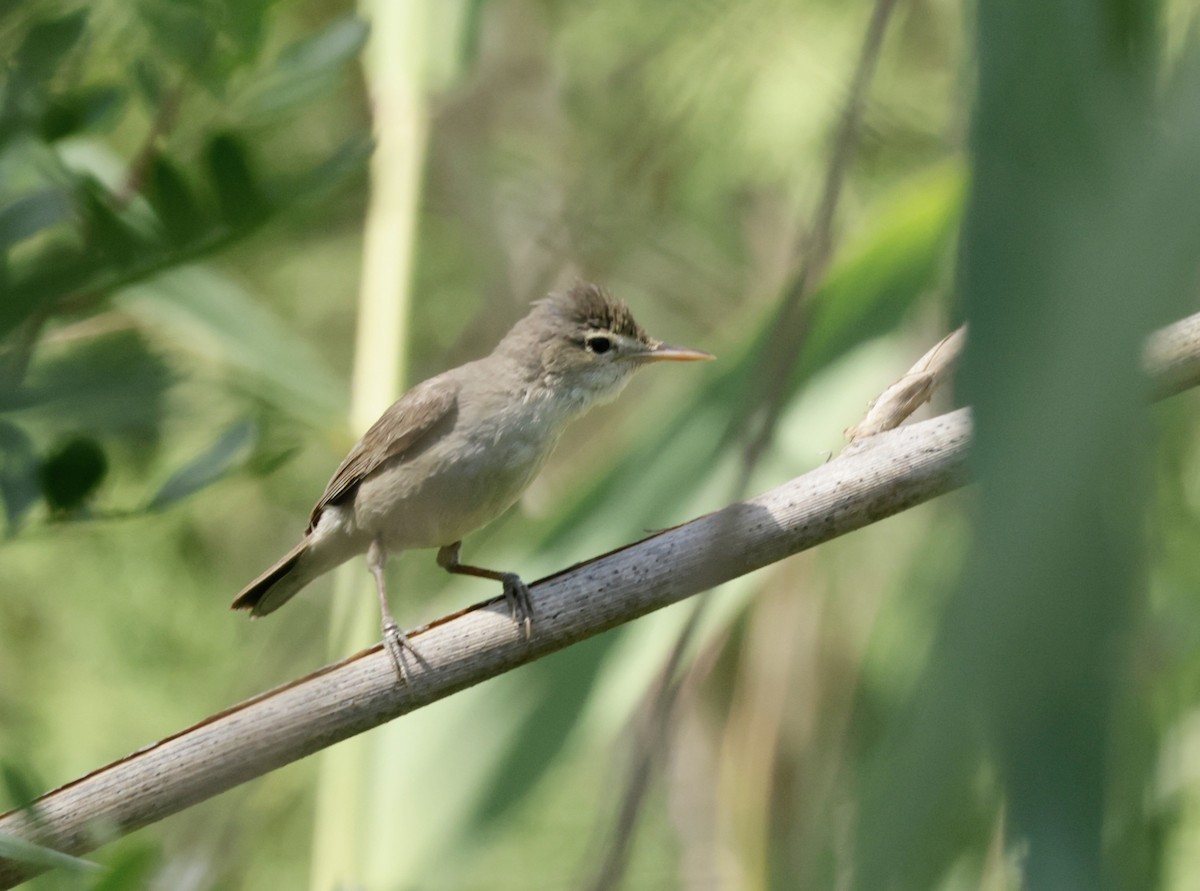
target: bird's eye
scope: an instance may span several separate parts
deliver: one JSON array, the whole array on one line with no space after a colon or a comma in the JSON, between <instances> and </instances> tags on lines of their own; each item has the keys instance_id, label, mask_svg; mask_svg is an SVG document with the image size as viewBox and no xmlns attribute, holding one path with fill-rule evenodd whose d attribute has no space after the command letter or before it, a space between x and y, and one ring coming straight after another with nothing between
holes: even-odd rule
<instances>
[{"instance_id":1,"label":"bird's eye","mask_svg":"<svg viewBox=\"0 0 1200 891\"><path fill-rule=\"evenodd\" d=\"M605 336L594 336L589 338L585 342L585 349L597 355L606 353L612 348L612 342L610 338Z\"/></svg>"}]
</instances>

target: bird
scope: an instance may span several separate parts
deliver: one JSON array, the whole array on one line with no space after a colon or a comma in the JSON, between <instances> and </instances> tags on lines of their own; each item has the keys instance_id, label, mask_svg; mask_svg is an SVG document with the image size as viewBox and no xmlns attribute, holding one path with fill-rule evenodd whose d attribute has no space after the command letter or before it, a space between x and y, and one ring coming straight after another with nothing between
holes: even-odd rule
<instances>
[{"instance_id":1,"label":"bird","mask_svg":"<svg viewBox=\"0 0 1200 891\"><path fill-rule=\"evenodd\" d=\"M500 581L512 620L530 641L534 615L528 588L518 574L461 563L460 550L463 538L496 519L517 501L539 472L567 426L590 408L616 398L638 368L660 361L700 361L714 358L709 352L667 344L650 336L635 321L627 305L599 285L581 281L533 302L528 313L513 325L489 355L444 372L412 387L390 406L345 456L311 513L301 541L239 593L231 605L256 617L271 614L314 580L356 556L365 554L378 594L383 640L400 680L406 680L405 651L419 655L390 612L384 574L387 557L409 550L437 548L437 563L448 572Z\"/></svg>"}]
</instances>

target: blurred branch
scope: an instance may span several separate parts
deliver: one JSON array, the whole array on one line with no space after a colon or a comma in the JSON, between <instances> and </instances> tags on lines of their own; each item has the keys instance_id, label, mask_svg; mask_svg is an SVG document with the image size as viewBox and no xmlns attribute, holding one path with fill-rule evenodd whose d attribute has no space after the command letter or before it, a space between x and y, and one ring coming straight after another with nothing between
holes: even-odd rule
<instances>
[{"instance_id":1,"label":"blurred branch","mask_svg":"<svg viewBox=\"0 0 1200 891\"><path fill-rule=\"evenodd\" d=\"M1159 330L1150 336L1144 354L1143 364L1152 379L1152 396L1157 399L1170 396L1200 385L1200 314L1196 314Z\"/></svg>"},{"instance_id":2,"label":"blurred branch","mask_svg":"<svg viewBox=\"0 0 1200 891\"><path fill-rule=\"evenodd\" d=\"M966 344L967 326L963 325L946 336L935 345L896 382L890 386L874 401L861 422L847 429L846 436L850 442L896 428L918 408L931 399L933 394L956 370ZM1151 335L1145 349L1144 366L1153 378L1153 393L1156 398L1164 398L1200 384L1200 317L1192 316Z\"/></svg>"},{"instance_id":3,"label":"blurred branch","mask_svg":"<svg viewBox=\"0 0 1200 891\"><path fill-rule=\"evenodd\" d=\"M835 135L826 171L822 195L815 214L807 263L797 283L785 297L785 310L802 301L814 283L824 275L833 252L833 227L836 213L851 156L856 148L865 110L867 92L876 69L888 23L897 0L876 0L863 40L858 59Z\"/></svg>"},{"instance_id":4,"label":"blurred branch","mask_svg":"<svg viewBox=\"0 0 1200 891\"><path fill-rule=\"evenodd\" d=\"M151 125L127 171L123 183L114 195L114 205L116 209L123 209L142 190L148 169L153 159L160 140L172 131L176 123L184 92L184 81L181 79L179 84L160 99Z\"/></svg>"},{"instance_id":5,"label":"blurred branch","mask_svg":"<svg viewBox=\"0 0 1200 891\"><path fill-rule=\"evenodd\" d=\"M764 387L762 400L751 420L745 440L740 486L744 487L759 457L772 438L788 391L786 383L802 351L810 323L808 298L826 273L834 248L834 223L850 159L856 147L865 111L867 92L876 69L888 23L898 0L876 0L863 40L858 59L835 136L824 178L822 194L814 214L806 258L796 278L785 293L776 316L773 336L765 351L759 380L770 383Z\"/></svg>"},{"instance_id":6,"label":"blurred branch","mask_svg":"<svg viewBox=\"0 0 1200 891\"><path fill-rule=\"evenodd\" d=\"M372 34L364 53L364 71L369 89L375 146L370 169L371 191L365 226L352 393L351 425L356 432L365 430L396 397L407 363L411 268L417 228L422 169L427 137L427 111L422 78L420 36L426 28L422 4L362 3L363 12L372 23Z\"/></svg>"},{"instance_id":7,"label":"blurred branch","mask_svg":"<svg viewBox=\"0 0 1200 891\"><path fill-rule=\"evenodd\" d=\"M364 229L349 420L354 436L361 436L400 393L408 362L412 267L418 227L423 167L428 130L424 75L429 3L359 0L358 9L371 28L362 59L364 79L369 95L375 149L370 162L370 193ZM380 846L370 832L374 825L392 825L381 805L369 799L375 782L371 750L380 743L365 739L323 754L319 767L309 888L374 885L368 878ZM371 640L377 626L375 606L363 594L362 574L345 565L335 575L335 593L330 603L329 652L342 654Z\"/></svg>"},{"instance_id":8,"label":"blurred branch","mask_svg":"<svg viewBox=\"0 0 1200 891\"><path fill-rule=\"evenodd\" d=\"M967 482L966 453L972 437L969 409L959 411L862 439L825 464L770 491L545 578L530 587L539 620L530 643L515 633L502 597L479 604L411 633L424 660L407 685L400 684L381 644L242 703L38 798L29 808L0 815L0 833L76 855L392 719L628 621L959 488ZM1198 313L1159 332L1149 341L1148 360L1156 396L1164 396L1200 384L1200 317ZM9 888L40 870L38 865L0 858L0 888Z\"/></svg>"}]
</instances>

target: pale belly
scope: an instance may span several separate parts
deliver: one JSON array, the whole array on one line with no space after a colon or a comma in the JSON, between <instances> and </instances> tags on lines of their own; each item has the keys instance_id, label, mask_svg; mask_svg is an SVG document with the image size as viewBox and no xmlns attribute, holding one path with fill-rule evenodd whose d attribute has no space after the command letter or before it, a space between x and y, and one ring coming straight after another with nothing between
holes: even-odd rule
<instances>
[{"instance_id":1,"label":"pale belly","mask_svg":"<svg viewBox=\"0 0 1200 891\"><path fill-rule=\"evenodd\" d=\"M354 499L354 522L358 532L373 538L381 535L388 551L439 547L454 543L497 518L517 501L543 464L554 443L506 442L502 448L493 443L440 445L410 460L379 470L360 485Z\"/></svg>"}]
</instances>

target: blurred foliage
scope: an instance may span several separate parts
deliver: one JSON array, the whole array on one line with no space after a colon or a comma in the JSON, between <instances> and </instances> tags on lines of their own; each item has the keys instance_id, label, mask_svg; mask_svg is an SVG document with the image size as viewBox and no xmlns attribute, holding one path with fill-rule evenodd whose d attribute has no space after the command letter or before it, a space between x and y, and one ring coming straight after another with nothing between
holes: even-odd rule
<instances>
[{"instance_id":1,"label":"blurred foliage","mask_svg":"<svg viewBox=\"0 0 1200 891\"><path fill-rule=\"evenodd\" d=\"M334 88L366 38L366 24L348 15L277 49L267 49L267 2L142 2L118 17L113 9L35 3L0 33L8 64L0 108L0 331L0 407L8 436L19 449L5 464L5 509L11 534L37 502L23 476L34 469L38 490L51 513L74 515L99 493L113 445L96 439L96 432L119 436L138 451L155 441L168 410L166 394L174 373L137 324L111 321L110 298L134 283L166 277L174 270L245 241L264 224L333 187L366 158L367 139L362 129L325 157L262 169L254 157L257 129L287 126L286 118ZM199 486L166 487L154 498L157 508ZM52 453L36 440L70 435L79 432ZM128 64L114 69L111 55L118 46ZM141 131L140 139L128 146L122 130ZM177 123L188 118L187 135L176 135ZM226 464L246 455L227 449ZM58 341L77 339L69 349L56 350ZM209 467L208 477L220 478L222 467Z\"/></svg>"},{"instance_id":2,"label":"blurred foliage","mask_svg":"<svg viewBox=\"0 0 1200 891\"><path fill-rule=\"evenodd\" d=\"M1033 4L980 7L978 30L978 94L972 125L972 192L963 224L959 284L972 339L961 377L963 397L973 408L978 433L973 458L980 485L971 515L973 536L960 582L941 618L933 653L879 766L869 780L860 836L860 886L929 887L966 848L1020 847L1022 887L1068 889L1162 887L1166 820L1159 804L1148 800L1158 759L1137 653L1147 586L1145 518L1149 502L1151 428L1140 371L1146 336L1194 306L1200 241L1200 184L1187 171L1200 148L1200 47L1193 41L1165 78L1172 85L1161 91L1160 11L1155 3L1129 3L1054 11ZM980 806L971 782L987 767L993 799L1003 795L1004 817Z\"/></svg>"},{"instance_id":3,"label":"blurred foliage","mask_svg":"<svg viewBox=\"0 0 1200 891\"><path fill-rule=\"evenodd\" d=\"M711 597L682 660L664 747L654 754L622 888L878 888L1193 887L1200 877L1194 837L1200 817L1199 457L1195 395L1182 396L1144 416L1132 377L1141 336L1194 303L1196 57L1185 4L1123 3L1001 13L930 0L897 5L846 175L830 270L805 298L805 328L778 380L761 372L813 233L809 223L871 5L749 0L651 4L622 0L450 0L430 6L428 153L420 200L411 348L414 381L487 351L530 300L577 274L609 284L653 334L718 353L710 368L649 370L618 403L578 423L514 515L467 540L466 557L535 577L726 503L746 467L744 434L770 392L782 398L777 433L750 471L758 491L822 462L873 397L965 313L975 332L963 385L980 411L979 491L921 508L724 587ZM230 596L300 534L312 501L354 436L345 426L370 131L369 102L355 63L369 30L346 4L216 0L37 0L0 9L0 491L7 537L0 549L0 765L9 806L322 662L328 582L253 626L228 613ZM584 887L609 846L654 684L693 609L683 603L412 715L367 770L378 794L405 803L394 819L369 811L365 844L388 869L381 889ZM99 874L58 869L32 884L43 889L303 887L310 872L315 776L306 760L96 851ZM390 566L396 593L394 608L408 625L495 593L480 582L446 578L423 553Z\"/></svg>"}]
</instances>

